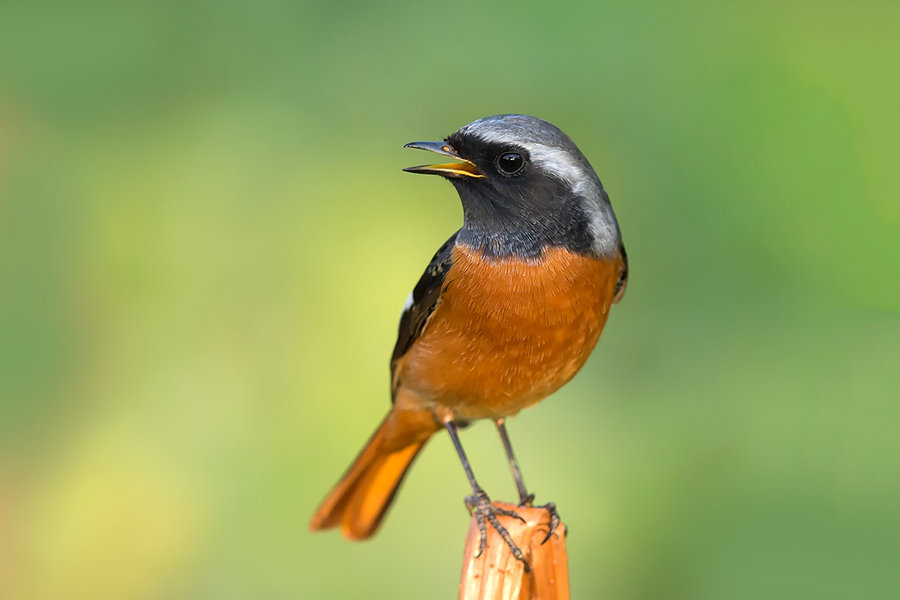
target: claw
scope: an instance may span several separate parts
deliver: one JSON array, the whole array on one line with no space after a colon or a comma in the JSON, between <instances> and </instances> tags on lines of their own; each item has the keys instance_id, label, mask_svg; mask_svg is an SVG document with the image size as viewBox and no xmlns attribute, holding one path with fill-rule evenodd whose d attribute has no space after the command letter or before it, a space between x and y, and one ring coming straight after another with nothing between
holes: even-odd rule
<instances>
[{"instance_id":1,"label":"claw","mask_svg":"<svg viewBox=\"0 0 900 600\"><path fill-rule=\"evenodd\" d=\"M475 518L480 534L480 544L476 557L480 557L487 546L487 522L491 525L509 547L513 556L523 563L525 573L531 570L522 550L516 545L508 531L498 520L497 515L515 518L526 524L526 520L514 511L500 508L494 505L483 490L479 490L474 496L466 497L465 502L467 509Z\"/></svg>"},{"instance_id":2,"label":"claw","mask_svg":"<svg viewBox=\"0 0 900 600\"><path fill-rule=\"evenodd\" d=\"M547 510L550 514L550 520L548 533L541 543L543 545L549 540L554 532L561 522L561 519L557 511L555 503L551 502L538 507ZM564 530L564 535L567 536L568 532L568 526L566 526Z\"/></svg>"},{"instance_id":3,"label":"claw","mask_svg":"<svg viewBox=\"0 0 900 600\"><path fill-rule=\"evenodd\" d=\"M493 512L500 515L515 518L522 522L523 524L527 524L527 521L517 513L515 511L511 510L504 509L491 504Z\"/></svg>"}]
</instances>

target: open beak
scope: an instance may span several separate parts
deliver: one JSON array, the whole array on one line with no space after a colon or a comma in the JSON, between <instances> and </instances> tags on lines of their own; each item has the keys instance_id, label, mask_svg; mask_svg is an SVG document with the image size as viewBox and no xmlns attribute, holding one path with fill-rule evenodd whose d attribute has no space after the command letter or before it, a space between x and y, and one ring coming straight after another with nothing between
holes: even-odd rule
<instances>
[{"instance_id":1,"label":"open beak","mask_svg":"<svg viewBox=\"0 0 900 600\"><path fill-rule=\"evenodd\" d=\"M407 172L426 174L435 174L447 177L464 177L483 178L484 176L472 162L460 157L446 142L412 142L405 145L404 148L412 148L425 150L448 156L462 162L409 167L402 170Z\"/></svg>"}]
</instances>

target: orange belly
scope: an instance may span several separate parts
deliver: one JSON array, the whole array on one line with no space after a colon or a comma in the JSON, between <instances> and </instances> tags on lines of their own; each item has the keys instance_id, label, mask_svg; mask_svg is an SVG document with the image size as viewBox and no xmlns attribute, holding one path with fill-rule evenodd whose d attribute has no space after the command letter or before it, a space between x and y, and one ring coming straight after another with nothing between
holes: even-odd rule
<instances>
[{"instance_id":1,"label":"orange belly","mask_svg":"<svg viewBox=\"0 0 900 600\"><path fill-rule=\"evenodd\" d=\"M603 260L579 255L557 248L548 248L539 262L512 258L484 260L476 250L463 246L453 248L453 266L447 277L443 296L420 337L400 361L396 375L403 390L436 412L450 411L455 419L497 418L514 414L547 396L571 379L584 364L597 341L607 318L622 263L619 259Z\"/></svg>"}]
</instances>

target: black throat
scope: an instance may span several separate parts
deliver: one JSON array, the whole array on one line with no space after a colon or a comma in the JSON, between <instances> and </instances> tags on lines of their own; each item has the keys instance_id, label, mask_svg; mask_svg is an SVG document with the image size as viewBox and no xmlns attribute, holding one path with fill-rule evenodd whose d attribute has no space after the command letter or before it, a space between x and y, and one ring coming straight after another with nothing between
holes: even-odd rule
<instances>
[{"instance_id":1,"label":"black throat","mask_svg":"<svg viewBox=\"0 0 900 600\"><path fill-rule=\"evenodd\" d=\"M522 185L501 192L480 182L456 178L453 182L459 194L464 208L464 224L458 235L457 242L481 251L485 257L498 258L516 257L523 258L538 258L547 247L560 247L585 255L593 254L593 240L580 198L557 181L545 180L537 185ZM515 202L510 198L509 194L515 194Z\"/></svg>"}]
</instances>

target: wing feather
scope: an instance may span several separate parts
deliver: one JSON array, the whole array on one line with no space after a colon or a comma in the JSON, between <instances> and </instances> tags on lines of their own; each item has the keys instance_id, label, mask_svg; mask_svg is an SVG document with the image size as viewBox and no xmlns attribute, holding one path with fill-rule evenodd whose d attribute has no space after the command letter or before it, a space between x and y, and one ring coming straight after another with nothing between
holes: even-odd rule
<instances>
[{"instance_id":1,"label":"wing feather","mask_svg":"<svg viewBox=\"0 0 900 600\"><path fill-rule=\"evenodd\" d=\"M627 286L628 272L628 260L624 245L620 243L620 253L623 264L616 283L614 294L613 304L619 303L624 294Z\"/></svg>"},{"instance_id":2,"label":"wing feather","mask_svg":"<svg viewBox=\"0 0 900 600\"><path fill-rule=\"evenodd\" d=\"M439 303L443 292L443 285L448 271L452 264L452 250L459 232L457 231L437 251L407 300L400 318L398 336L392 356L391 363L392 397L396 396L396 391L400 383L396 377L397 365L426 327L428 319Z\"/></svg>"}]
</instances>

